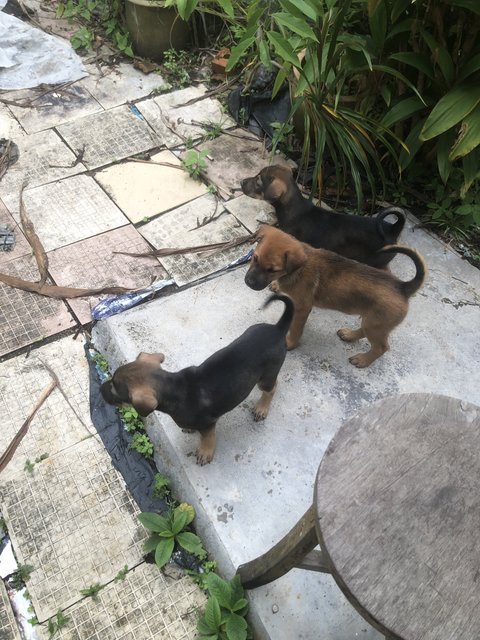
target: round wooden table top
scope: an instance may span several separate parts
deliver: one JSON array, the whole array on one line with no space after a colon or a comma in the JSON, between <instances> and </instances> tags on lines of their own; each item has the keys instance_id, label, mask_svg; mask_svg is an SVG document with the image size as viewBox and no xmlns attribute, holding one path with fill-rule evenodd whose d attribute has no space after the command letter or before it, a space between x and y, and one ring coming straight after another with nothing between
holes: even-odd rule
<instances>
[{"instance_id":1,"label":"round wooden table top","mask_svg":"<svg viewBox=\"0 0 480 640\"><path fill-rule=\"evenodd\" d=\"M326 451L317 474L314 502L317 512L316 528L321 547L332 564L332 575L347 597L362 615L383 632L407 640L478 640L480 636L480 408L469 403L448 397L428 394L405 394L383 400L367 408L342 426Z\"/></svg>"}]
</instances>

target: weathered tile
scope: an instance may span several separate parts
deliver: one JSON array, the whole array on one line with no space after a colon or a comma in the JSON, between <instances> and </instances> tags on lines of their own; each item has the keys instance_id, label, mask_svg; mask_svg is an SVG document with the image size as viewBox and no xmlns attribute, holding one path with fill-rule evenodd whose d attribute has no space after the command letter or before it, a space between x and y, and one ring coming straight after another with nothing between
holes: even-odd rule
<instances>
[{"instance_id":1,"label":"weathered tile","mask_svg":"<svg viewBox=\"0 0 480 640\"><path fill-rule=\"evenodd\" d=\"M137 70L129 63L120 63L115 66L107 65L99 69L93 65L87 66L90 75L78 83L85 87L106 110L127 102L139 99L168 86L159 74L153 73L147 75Z\"/></svg>"},{"instance_id":2,"label":"weathered tile","mask_svg":"<svg viewBox=\"0 0 480 640\"><path fill-rule=\"evenodd\" d=\"M276 218L273 207L267 202L249 197L245 195L240 196L224 203L225 208L237 218L249 231L254 232L261 223L272 224L276 224Z\"/></svg>"},{"instance_id":3,"label":"weathered tile","mask_svg":"<svg viewBox=\"0 0 480 640\"><path fill-rule=\"evenodd\" d=\"M103 584L112 580L126 564L130 569L142 560L142 544L146 536L146 531L137 519L138 509L124 485L120 475L115 470L102 444L90 437L37 464L34 473L18 477L1 488L3 512L19 562L31 564L35 568L27 582L38 620L42 623L56 612L78 601L81 597L80 590L97 583Z\"/></svg>"},{"instance_id":4,"label":"weathered tile","mask_svg":"<svg viewBox=\"0 0 480 640\"><path fill-rule=\"evenodd\" d=\"M12 105L10 108L27 133L35 133L95 112L103 111L102 107L79 82L65 87L60 86L56 89L35 98L30 108L25 108ZM16 100L22 100L22 92L17 92Z\"/></svg>"},{"instance_id":5,"label":"weathered tile","mask_svg":"<svg viewBox=\"0 0 480 640\"><path fill-rule=\"evenodd\" d=\"M55 280L65 286L72 286L85 288L109 286L139 287L151 285L152 280L164 278L167 274L156 258L139 258L113 253L117 251L140 253L146 252L151 248L133 226L129 225L56 250L49 253L49 271ZM82 325L91 321L91 309L99 301L100 296L67 300Z\"/></svg>"},{"instance_id":6,"label":"weathered tile","mask_svg":"<svg viewBox=\"0 0 480 640\"><path fill-rule=\"evenodd\" d=\"M61 178L79 173L86 169L81 163L75 164L76 156L52 129L28 136L13 139L18 144L20 155L19 160L10 167L0 183L0 196L12 212L12 210L6 200L7 196L15 194L17 200L20 187L25 180L28 184L28 188L32 188Z\"/></svg>"},{"instance_id":7,"label":"weathered tile","mask_svg":"<svg viewBox=\"0 0 480 640\"><path fill-rule=\"evenodd\" d=\"M0 450L4 451L31 411L41 394L51 381L51 377L45 365L49 366L55 373L69 402L59 390L55 389L46 400L33 419L27 432L11 460L0 476L0 486L13 478L21 478L26 474L25 465L28 459L32 463L44 454L53 455L83 439L95 430L90 420L89 393L89 373L84 351L84 342L81 337L74 340L71 335L34 350L28 355L18 356L0 364L0 415L2 415L2 428L0 432Z\"/></svg>"},{"instance_id":8,"label":"weathered tile","mask_svg":"<svg viewBox=\"0 0 480 640\"><path fill-rule=\"evenodd\" d=\"M0 638L3 640L21 640L21 637L12 609L3 581L0 578Z\"/></svg>"},{"instance_id":9,"label":"weathered tile","mask_svg":"<svg viewBox=\"0 0 480 640\"><path fill-rule=\"evenodd\" d=\"M52 250L103 232L128 224L128 220L92 178L83 174L67 179L23 191L24 202L27 213L46 251ZM15 218L19 220L18 207L18 196L4 197L4 201Z\"/></svg>"},{"instance_id":10,"label":"weathered tile","mask_svg":"<svg viewBox=\"0 0 480 640\"><path fill-rule=\"evenodd\" d=\"M205 129L192 123L220 124L224 128L232 127L235 123L224 111L219 101L211 98L204 98L190 105L182 106L189 100L202 97L205 93L205 87L199 86L179 90L137 103L137 107L161 138L164 145L171 147L178 146L185 138L196 139L201 138L205 133Z\"/></svg>"},{"instance_id":11,"label":"weathered tile","mask_svg":"<svg viewBox=\"0 0 480 640\"><path fill-rule=\"evenodd\" d=\"M17 139L25 135L17 120L15 118L7 106L0 102L0 138L13 139ZM10 96L11 92L7 95Z\"/></svg>"},{"instance_id":12,"label":"weathered tile","mask_svg":"<svg viewBox=\"0 0 480 640\"><path fill-rule=\"evenodd\" d=\"M60 300L56 300L10 287L0 282L0 356L37 341L42 338L53 335L74 326L74 321L65 304ZM37 266L33 256L24 256L2 264L2 272L31 281L38 281L39 277Z\"/></svg>"},{"instance_id":13,"label":"weathered tile","mask_svg":"<svg viewBox=\"0 0 480 640\"><path fill-rule=\"evenodd\" d=\"M240 181L244 178L255 175L264 167L270 164L282 162L281 157L276 155L273 160L265 149L263 143L255 139L251 133L237 129L228 134L222 134L213 140L203 142L195 148L201 150L206 149L211 160L207 162L207 166L205 171L208 181L220 188L222 196L229 198L236 192L237 196L240 192Z\"/></svg>"},{"instance_id":14,"label":"weathered tile","mask_svg":"<svg viewBox=\"0 0 480 640\"><path fill-rule=\"evenodd\" d=\"M7 251L2 249L2 242L0 239L0 267L6 262L21 256L31 254L31 248L25 237L17 224L0 199L0 225L6 225L8 229L14 233L15 244L13 249Z\"/></svg>"},{"instance_id":15,"label":"weathered tile","mask_svg":"<svg viewBox=\"0 0 480 640\"><path fill-rule=\"evenodd\" d=\"M88 598L72 606L68 611L69 620L66 626L59 630L55 636L59 640L84 640L91 637L92 632L96 632L101 640L125 640L130 637L136 640L187 640L196 626L199 608L205 605L206 598L198 586L187 576L174 580L165 576L155 565L143 563L127 573L124 581L112 582L100 591L96 599ZM49 640L48 629L43 625L39 627L41 640Z\"/></svg>"},{"instance_id":16,"label":"weathered tile","mask_svg":"<svg viewBox=\"0 0 480 640\"><path fill-rule=\"evenodd\" d=\"M115 165L96 173L95 178L103 187L132 222L136 223L178 206L202 195L207 193L207 188L202 182L194 180L184 170L166 166L131 161ZM163 151L151 157L151 162L167 162L181 167L181 163L175 155L169 151Z\"/></svg>"},{"instance_id":17,"label":"weathered tile","mask_svg":"<svg viewBox=\"0 0 480 640\"><path fill-rule=\"evenodd\" d=\"M57 129L60 134L74 150L84 149L83 162L90 170L158 146L162 143L135 107L121 106L101 113L89 115L68 124L60 125Z\"/></svg>"},{"instance_id":18,"label":"weathered tile","mask_svg":"<svg viewBox=\"0 0 480 640\"><path fill-rule=\"evenodd\" d=\"M138 229L154 247L176 247L194 246L229 241L242 235L246 235L246 231L231 214L224 212L223 204L211 195L206 195L163 215ZM196 253L172 256L161 258L161 262L179 286L216 272L247 252L244 244L224 251ZM208 218L213 218L210 222L202 225Z\"/></svg>"}]
</instances>

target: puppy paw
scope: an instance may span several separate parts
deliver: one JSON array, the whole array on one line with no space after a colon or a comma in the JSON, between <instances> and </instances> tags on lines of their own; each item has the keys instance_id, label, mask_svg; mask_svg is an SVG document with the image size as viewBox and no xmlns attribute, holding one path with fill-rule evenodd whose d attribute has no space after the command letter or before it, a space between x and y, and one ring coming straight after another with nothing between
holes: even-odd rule
<instances>
[{"instance_id":1,"label":"puppy paw","mask_svg":"<svg viewBox=\"0 0 480 640\"><path fill-rule=\"evenodd\" d=\"M356 338L354 334L355 332L349 329L345 328L337 331L337 335L338 335L340 339L346 342L351 342L355 340L356 340Z\"/></svg>"},{"instance_id":2,"label":"puppy paw","mask_svg":"<svg viewBox=\"0 0 480 640\"><path fill-rule=\"evenodd\" d=\"M368 367L371 363L371 359L369 358L367 354L357 354L355 355L350 357L349 360L350 363L358 368L364 368Z\"/></svg>"},{"instance_id":3,"label":"puppy paw","mask_svg":"<svg viewBox=\"0 0 480 640\"><path fill-rule=\"evenodd\" d=\"M261 403L257 403L253 410L253 416L255 421L259 421L263 420L267 417L268 413L268 408L266 408L262 405L259 404Z\"/></svg>"},{"instance_id":4,"label":"puppy paw","mask_svg":"<svg viewBox=\"0 0 480 640\"><path fill-rule=\"evenodd\" d=\"M211 462L213 458L214 452L206 450L199 448L196 452L196 459L197 463L201 466L203 466Z\"/></svg>"},{"instance_id":5,"label":"puppy paw","mask_svg":"<svg viewBox=\"0 0 480 640\"><path fill-rule=\"evenodd\" d=\"M269 284L269 288L272 292L276 293L280 292L280 287L278 281L274 280Z\"/></svg>"},{"instance_id":6,"label":"puppy paw","mask_svg":"<svg viewBox=\"0 0 480 640\"><path fill-rule=\"evenodd\" d=\"M294 340L289 337L287 334L286 341L287 350L291 350L295 349L298 345L299 344L299 340Z\"/></svg>"}]
</instances>

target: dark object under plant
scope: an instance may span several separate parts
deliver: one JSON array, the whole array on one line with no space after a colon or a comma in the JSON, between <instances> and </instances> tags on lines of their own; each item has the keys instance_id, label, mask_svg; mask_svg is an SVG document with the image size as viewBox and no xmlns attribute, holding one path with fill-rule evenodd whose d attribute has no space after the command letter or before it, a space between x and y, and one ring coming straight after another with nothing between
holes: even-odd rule
<instances>
[{"instance_id":1,"label":"dark object under plant","mask_svg":"<svg viewBox=\"0 0 480 640\"><path fill-rule=\"evenodd\" d=\"M206 578L206 585L209 596L204 613L197 622L197 629L200 633L199 640L246 640L250 635L245 616L248 610L248 602L244 596L244 591L238 575L228 582L224 580L214 573L209 573Z\"/></svg>"},{"instance_id":2,"label":"dark object under plant","mask_svg":"<svg viewBox=\"0 0 480 640\"><path fill-rule=\"evenodd\" d=\"M192 522L195 515L194 508L183 502L177 507L171 510L164 516L150 512L141 513L138 517L141 523L153 533L145 543L144 548L147 553L154 552L156 566L162 567L168 562L174 550L176 544L199 558L205 558L206 553L199 538L194 533L184 530Z\"/></svg>"}]
</instances>

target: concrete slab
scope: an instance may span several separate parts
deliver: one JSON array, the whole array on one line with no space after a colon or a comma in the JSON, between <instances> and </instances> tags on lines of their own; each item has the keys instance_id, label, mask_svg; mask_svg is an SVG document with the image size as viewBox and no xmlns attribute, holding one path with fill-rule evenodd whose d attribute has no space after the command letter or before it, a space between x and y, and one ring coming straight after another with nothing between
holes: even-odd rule
<instances>
[{"instance_id":1,"label":"concrete slab","mask_svg":"<svg viewBox=\"0 0 480 640\"><path fill-rule=\"evenodd\" d=\"M58 132L71 148L78 152L84 147L83 163L90 169L94 169L122 159L140 152L149 150L161 145L161 141L135 107L125 105L97 114L89 115L70 123L57 127Z\"/></svg>"},{"instance_id":2,"label":"concrete slab","mask_svg":"<svg viewBox=\"0 0 480 640\"><path fill-rule=\"evenodd\" d=\"M59 640L65 640L99 638L103 640L193 640L196 636L196 607L202 607L205 602L205 596L198 586L187 576L175 580L164 575L155 565L142 563L127 574L123 581L112 582L99 592L97 599L87 598L69 608L66 614L69 618L68 623L54 635ZM50 640L47 625L38 626L41 640Z\"/></svg>"},{"instance_id":3,"label":"concrete slab","mask_svg":"<svg viewBox=\"0 0 480 640\"><path fill-rule=\"evenodd\" d=\"M183 206L171 211L148 223L139 228L140 233L156 248L193 246L228 241L245 234L246 230L241 226L233 216L224 212L223 205L215 196L208 194L190 202ZM234 248L219 252L208 252L177 255L161 258L160 261L179 286L192 282L221 269L233 261L242 256L248 251L243 244ZM211 219L206 225L202 223Z\"/></svg>"},{"instance_id":4,"label":"concrete slab","mask_svg":"<svg viewBox=\"0 0 480 640\"><path fill-rule=\"evenodd\" d=\"M12 105L11 110L28 134L38 132L92 113L103 111L102 107L79 82L66 87L60 87L43 95L33 96L35 98L30 108L24 108ZM32 95L32 92L16 92L15 100L21 100L23 96Z\"/></svg>"},{"instance_id":5,"label":"concrete slab","mask_svg":"<svg viewBox=\"0 0 480 640\"><path fill-rule=\"evenodd\" d=\"M254 199L242 194L241 196L225 202L224 207L231 213L252 233L257 229L259 225L263 223L270 224L276 224L276 219L273 206L264 201Z\"/></svg>"},{"instance_id":6,"label":"concrete slab","mask_svg":"<svg viewBox=\"0 0 480 640\"><path fill-rule=\"evenodd\" d=\"M125 162L113 166L96 173L95 178L102 186L132 222L137 223L169 210L207 193L207 188L202 182L192 179L185 170L145 163L131 162ZM166 162L181 167L181 162L171 151L165 150L150 157L152 162Z\"/></svg>"},{"instance_id":7,"label":"concrete slab","mask_svg":"<svg viewBox=\"0 0 480 640\"><path fill-rule=\"evenodd\" d=\"M120 63L114 66L108 65L99 68L95 65L87 65L86 67L89 72L89 76L78 83L87 89L106 110L131 101L137 100L150 94L154 91L159 91L169 86L158 73L145 74L135 69L131 63Z\"/></svg>"},{"instance_id":8,"label":"concrete slab","mask_svg":"<svg viewBox=\"0 0 480 640\"><path fill-rule=\"evenodd\" d=\"M257 393L218 422L218 448L213 462L204 468L196 465L192 454L197 444L197 435L186 435L166 416L158 412L148 419L148 430L156 445L156 461L160 470L172 478L174 489L196 508L198 532L226 575L231 575L238 565L263 553L289 530L311 503L315 475L326 446L344 420L364 406L384 396L418 391L442 393L479 404L478 363L480 356L478 321L480 273L433 237L409 223L401 241L422 251L431 269L425 288L411 300L409 316L391 336L391 351L366 370L356 370L346 358L364 345L354 347L340 341L334 333L339 327L356 325L356 320L333 311L313 310L299 348L288 354L269 416L263 424L253 422L251 412ZM163 351L167 371L198 363L259 320L275 321L281 312L278 304L259 310L268 293L251 291L243 282L244 267L235 271L97 324L94 333L95 344L108 356L113 367L136 357L139 351ZM252 616L260 639L290 640L294 638L341 640L348 638L381 638L354 611L330 577L296 570L274 583L250 592ZM393 269L404 277L410 277L411 266L397 259Z\"/></svg>"},{"instance_id":9,"label":"concrete slab","mask_svg":"<svg viewBox=\"0 0 480 640\"><path fill-rule=\"evenodd\" d=\"M21 636L15 619L5 586L2 580L0 580L0 637L3 640L21 640Z\"/></svg>"},{"instance_id":10,"label":"concrete slab","mask_svg":"<svg viewBox=\"0 0 480 640\"><path fill-rule=\"evenodd\" d=\"M80 590L97 583L103 584L112 580L127 565L130 569L141 562L146 531L136 518L139 509L126 491L120 475L114 469L102 443L90 437L37 464L33 475L29 474L19 477L0 488L2 499L2 510L18 559L33 566L34 570L27 582L38 620L43 622L62 609L78 601L81 597Z\"/></svg>"},{"instance_id":11,"label":"concrete slab","mask_svg":"<svg viewBox=\"0 0 480 640\"><path fill-rule=\"evenodd\" d=\"M6 262L21 256L31 254L31 248L28 242L12 216L9 214L8 210L0 199L0 224L8 226L8 229L14 232L15 244L14 248L8 251L0 250L0 267Z\"/></svg>"},{"instance_id":12,"label":"concrete slab","mask_svg":"<svg viewBox=\"0 0 480 640\"><path fill-rule=\"evenodd\" d=\"M25 292L0 283L0 356L7 354L41 339L58 333L66 329L73 327L75 323L64 302L52 299L32 293ZM38 281L39 277L36 263L33 256L25 256L9 261L2 265L2 272L17 276L30 281Z\"/></svg>"},{"instance_id":13,"label":"concrete slab","mask_svg":"<svg viewBox=\"0 0 480 640\"><path fill-rule=\"evenodd\" d=\"M20 156L18 161L8 169L0 184L0 196L13 214L13 211L7 199L14 197L18 200L18 193L23 182L27 181L29 189L64 177L78 174L86 169L81 163L75 164L76 157L54 130L47 130L29 136L12 139L19 147Z\"/></svg>"},{"instance_id":14,"label":"concrete slab","mask_svg":"<svg viewBox=\"0 0 480 640\"><path fill-rule=\"evenodd\" d=\"M94 180L85 174L24 191L24 202L27 213L46 251L49 251L128 224L128 220ZM18 195L4 197L4 201L15 218L19 221L18 202Z\"/></svg>"},{"instance_id":15,"label":"concrete slab","mask_svg":"<svg viewBox=\"0 0 480 640\"><path fill-rule=\"evenodd\" d=\"M57 376L70 404L58 389L53 391L34 417L26 434L8 465L0 477L0 486L12 479L25 476L28 472L24 467L28 459L33 464L36 459L45 454L51 456L66 449L95 431L90 419L89 404L89 374L84 352L84 342L80 337L75 340L70 336L40 347L28 354L0 363L0 415L2 415L2 428L0 432L0 450L4 451L31 411L44 389L49 385L51 378L44 364L50 366ZM36 473L35 466L32 473Z\"/></svg>"},{"instance_id":16,"label":"concrete slab","mask_svg":"<svg viewBox=\"0 0 480 640\"><path fill-rule=\"evenodd\" d=\"M17 120L15 118L12 113L6 105L0 102L0 138L13 139L17 139L25 135Z\"/></svg>"},{"instance_id":17,"label":"concrete slab","mask_svg":"<svg viewBox=\"0 0 480 640\"><path fill-rule=\"evenodd\" d=\"M122 286L134 288L149 286L153 280L166 278L166 272L156 258L140 258L117 254L116 251L144 253L151 248L132 225L129 225L58 249L49 253L49 271L56 282L60 283L64 286L85 287ZM68 304L83 325L91 321L91 310L103 296L67 300Z\"/></svg>"},{"instance_id":18,"label":"concrete slab","mask_svg":"<svg viewBox=\"0 0 480 640\"><path fill-rule=\"evenodd\" d=\"M205 134L205 129L193 123L198 122L210 124L219 124L224 128L235 127L235 123L229 115L225 113L220 102L212 98L205 98L186 106L181 106L190 100L202 97L207 89L203 85L179 90L137 103L137 107L161 138L164 144L169 148L177 146L186 139L197 140Z\"/></svg>"}]
</instances>

